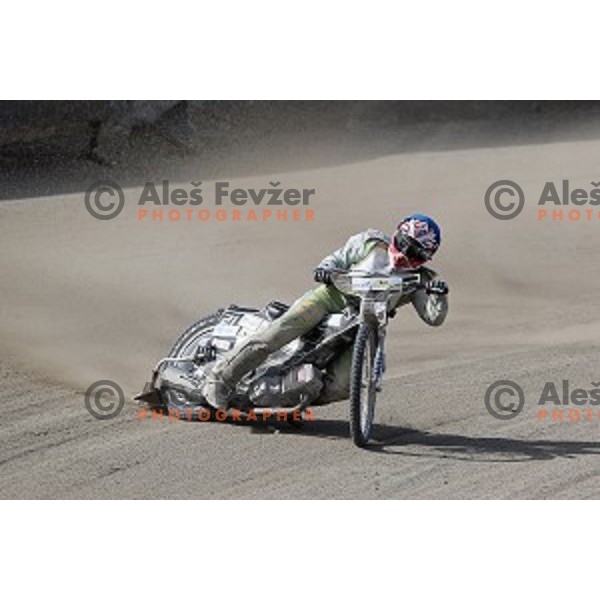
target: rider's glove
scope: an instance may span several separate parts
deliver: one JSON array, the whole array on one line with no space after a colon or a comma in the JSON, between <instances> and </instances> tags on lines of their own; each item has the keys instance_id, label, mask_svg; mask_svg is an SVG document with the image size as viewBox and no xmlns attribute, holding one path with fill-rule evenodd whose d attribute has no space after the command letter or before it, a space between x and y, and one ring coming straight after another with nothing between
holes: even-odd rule
<instances>
[{"instance_id":1,"label":"rider's glove","mask_svg":"<svg viewBox=\"0 0 600 600\"><path fill-rule=\"evenodd\" d=\"M425 283L425 290L427 294L448 295L449 289L447 283L443 281L439 280L432 280Z\"/></svg>"},{"instance_id":2,"label":"rider's glove","mask_svg":"<svg viewBox=\"0 0 600 600\"><path fill-rule=\"evenodd\" d=\"M314 280L318 283L322 283L328 285L332 283L331 276L331 272L325 268L319 267L314 270Z\"/></svg>"}]
</instances>

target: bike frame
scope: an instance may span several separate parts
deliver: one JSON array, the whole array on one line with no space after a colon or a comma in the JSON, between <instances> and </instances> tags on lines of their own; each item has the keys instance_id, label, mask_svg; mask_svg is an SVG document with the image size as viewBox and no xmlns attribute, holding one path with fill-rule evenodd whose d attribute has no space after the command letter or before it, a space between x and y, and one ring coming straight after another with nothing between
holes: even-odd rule
<instances>
[{"instance_id":1,"label":"bike frame","mask_svg":"<svg viewBox=\"0 0 600 600\"><path fill-rule=\"evenodd\" d=\"M374 363L375 367L373 376L377 387L381 387L385 365L385 339L389 314L398 304L404 295L414 292L421 284L422 274L417 271L407 271L400 274L375 274L356 271L339 271L332 275L333 284L344 294L358 298L360 302L358 325L365 323L377 330L377 349Z\"/></svg>"}]
</instances>

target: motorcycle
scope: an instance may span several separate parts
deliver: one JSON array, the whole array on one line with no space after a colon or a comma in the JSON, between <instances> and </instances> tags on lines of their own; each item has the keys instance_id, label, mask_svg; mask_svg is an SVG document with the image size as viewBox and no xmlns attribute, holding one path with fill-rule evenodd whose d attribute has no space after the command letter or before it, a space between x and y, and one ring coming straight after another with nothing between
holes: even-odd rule
<instances>
[{"instance_id":1,"label":"motorcycle","mask_svg":"<svg viewBox=\"0 0 600 600\"><path fill-rule=\"evenodd\" d=\"M229 408L245 413L264 414L304 414L310 405L327 404L327 375L332 365L348 348L352 348L349 398L350 406L349 418L351 437L357 446L366 447L372 432L377 394L381 389L385 367L385 340L388 321L395 308L408 300L412 293L423 286L426 271L430 278L435 273L423 267L394 274L375 274L357 271L333 271L331 281L349 300L344 312L329 315L312 331L291 342L268 357L266 361L238 383L231 398ZM161 410L185 412L195 418L203 411L211 410L199 391L218 359L246 337L257 333L284 314L290 308L281 302L273 301L260 310L232 305L196 322L180 336L167 356L159 361L153 371L151 381L136 400Z\"/></svg>"}]
</instances>

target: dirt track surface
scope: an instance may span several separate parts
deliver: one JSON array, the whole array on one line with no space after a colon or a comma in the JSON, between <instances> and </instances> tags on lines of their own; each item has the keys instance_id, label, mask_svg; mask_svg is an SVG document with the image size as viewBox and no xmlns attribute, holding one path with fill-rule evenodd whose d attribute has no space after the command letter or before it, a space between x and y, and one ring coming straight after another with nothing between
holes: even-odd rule
<instances>
[{"instance_id":1,"label":"dirt track surface","mask_svg":"<svg viewBox=\"0 0 600 600\"><path fill-rule=\"evenodd\" d=\"M0 405L0 496L6 498L600 498L600 418L570 422L538 421L538 400L547 381L589 389L600 380L598 358L600 281L595 274L599 245L597 209L594 222L538 222L536 202L546 181L570 179L572 187L590 188L599 178L600 142L588 141L397 155L341 166L236 179L231 186L264 187L275 178L287 187L316 188L314 223L138 222L135 203L141 189L127 188L124 213L110 222L93 219L83 207L83 193L1 202L0 207L0 335L2 342ZM130 397L142 387L152 365L167 351L171 343L192 320L229 302L258 306L274 298L290 302L309 286L312 266L350 235L370 226L389 230L402 214L418 210L431 213L443 224L444 244L434 266L451 286L451 314L442 329L427 328L408 307L390 324L387 379L378 404L376 439L370 450L355 449L348 438L346 403L316 409L316 419L299 430L229 424L140 420ZM523 187L527 200L523 214L511 221L494 220L484 208L483 195L491 182L512 178ZM97 421L84 409L83 392L94 380L112 379L124 389L128 399L124 411L114 420ZM525 390L525 409L515 420L492 419L483 402L487 386L500 379L514 380Z\"/></svg>"}]
</instances>

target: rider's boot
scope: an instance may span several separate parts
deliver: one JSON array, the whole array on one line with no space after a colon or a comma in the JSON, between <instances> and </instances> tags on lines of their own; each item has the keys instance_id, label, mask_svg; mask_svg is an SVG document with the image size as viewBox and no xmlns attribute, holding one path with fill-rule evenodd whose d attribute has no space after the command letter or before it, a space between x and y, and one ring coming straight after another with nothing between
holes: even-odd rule
<instances>
[{"instance_id":1,"label":"rider's boot","mask_svg":"<svg viewBox=\"0 0 600 600\"><path fill-rule=\"evenodd\" d=\"M201 394L212 407L218 409L227 409L231 395L241 378L261 364L268 356L270 352L267 344L256 338L249 338L243 346L224 356L215 366L200 390Z\"/></svg>"},{"instance_id":2,"label":"rider's boot","mask_svg":"<svg viewBox=\"0 0 600 600\"><path fill-rule=\"evenodd\" d=\"M220 375L216 374L211 374L204 383L201 389L201 394L209 405L214 408L225 410L228 408L229 398L233 390L233 388L224 381Z\"/></svg>"}]
</instances>

